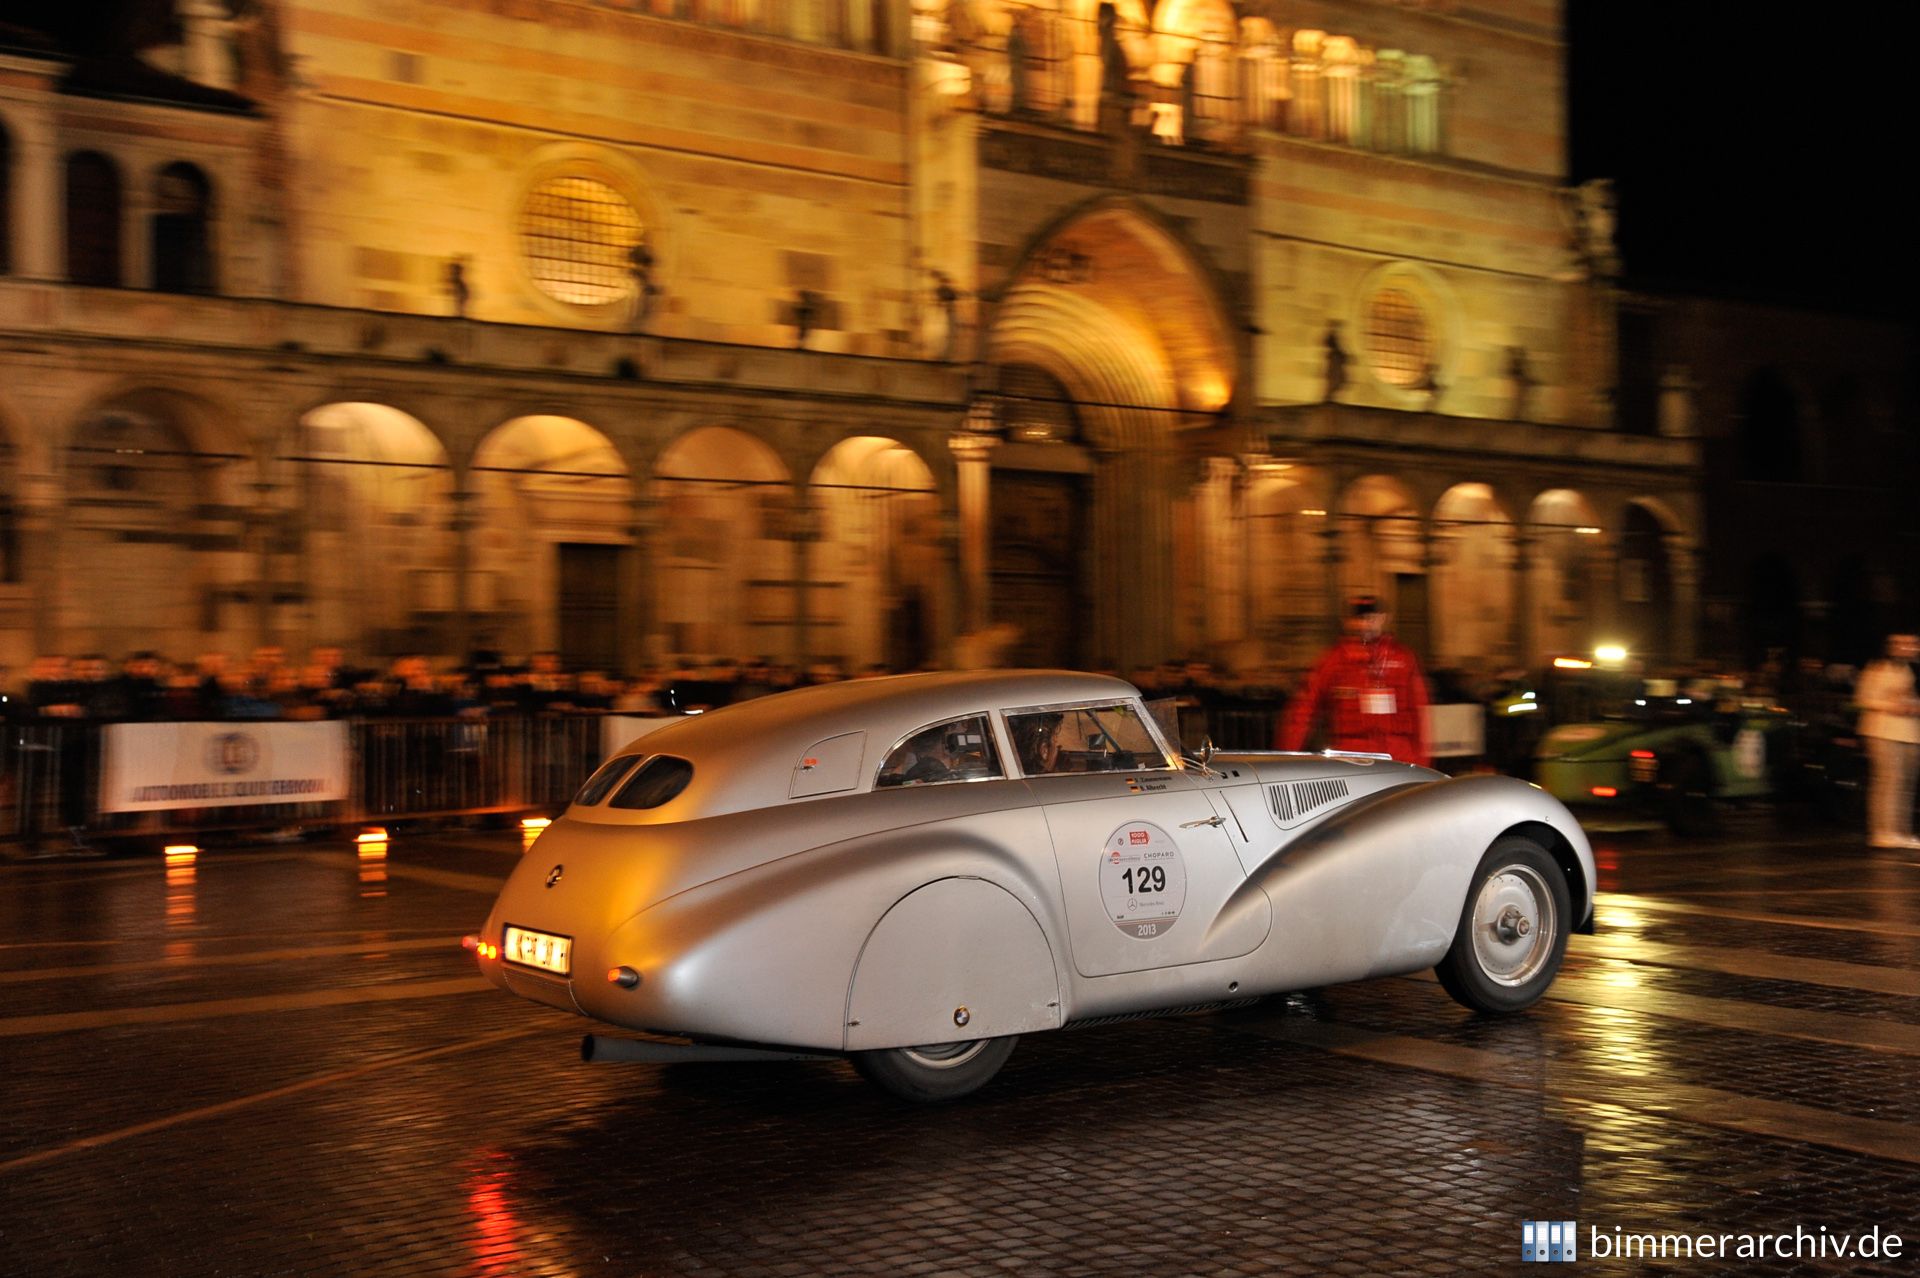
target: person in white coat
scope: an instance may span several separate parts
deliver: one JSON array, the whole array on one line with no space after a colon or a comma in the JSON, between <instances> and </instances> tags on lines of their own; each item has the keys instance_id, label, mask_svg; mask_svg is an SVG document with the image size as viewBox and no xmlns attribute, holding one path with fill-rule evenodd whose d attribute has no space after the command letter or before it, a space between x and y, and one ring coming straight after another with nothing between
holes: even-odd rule
<instances>
[{"instance_id":1,"label":"person in white coat","mask_svg":"<svg viewBox=\"0 0 1920 1278\"><path fill-rule=\"evenodd\" d=\"M1917 695L1913 662L1920 659L1920 637L1905 632L1888 637L1887 658L1871 663L1860 676L1854 698L1861 712L1857 730L1865 740L1871 769L1868 815L1869 840L1872 847L1920 849L1920 840L1913 835L1916 771L1920 771L1920 699Z\"/></svg>"}]
</instances>

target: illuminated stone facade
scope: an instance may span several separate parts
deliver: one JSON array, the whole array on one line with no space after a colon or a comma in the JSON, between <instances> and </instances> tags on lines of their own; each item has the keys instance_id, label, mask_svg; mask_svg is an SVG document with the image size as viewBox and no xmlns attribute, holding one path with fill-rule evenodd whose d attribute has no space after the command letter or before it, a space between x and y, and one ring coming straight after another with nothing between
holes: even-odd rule
<instances>
[{"instance_id":1,"label":"illuminated stone facade","mask_svg":"<svg viewBox=\"0 0 1920 1278\"><path fill-rule=\"evenodd\" d=\"M357 654L558 647L579 663L628 667L690 653L908 666L976 651L956 638L1012 622L1010 660L1118 668L1199 656L1244 668L1305 662L1352 589L1385 593L1431 662L1491 670L1614 637L1685 658L1695 629L1698 441L1617 410L1611 213L1603 190L1566 186L1558 3L1330 3L865 1L276 0L245 10L181 0L176 42L146 49L131 70L26 39L0 55L6 228L0 292L0 445L8 452L0 654L342 643Z\"/></svg>"}]
</instances>

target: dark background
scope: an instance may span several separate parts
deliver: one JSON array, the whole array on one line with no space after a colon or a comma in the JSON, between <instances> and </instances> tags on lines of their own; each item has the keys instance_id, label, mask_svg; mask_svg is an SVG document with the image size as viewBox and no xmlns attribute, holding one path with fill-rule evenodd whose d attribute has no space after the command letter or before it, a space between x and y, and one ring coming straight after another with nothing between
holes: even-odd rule
<instances>
[{"instance_id":1,"label":"dark background","mask_svg":"<svg viewBox=\"0 0 1920 1278\"><path fill-rule=\"evenodd\" d=\"M1785 300L1898 318L1912 315L1912 184L1920 157L1913 130L1920 113L1908 50L1915 24L1905 4L1738 4L1700 0L1568 0L1571 160L1573 179L1616 178L1620 246L1629 283L1696 288L1715 294Z\"/></svg>"}]
</instances>

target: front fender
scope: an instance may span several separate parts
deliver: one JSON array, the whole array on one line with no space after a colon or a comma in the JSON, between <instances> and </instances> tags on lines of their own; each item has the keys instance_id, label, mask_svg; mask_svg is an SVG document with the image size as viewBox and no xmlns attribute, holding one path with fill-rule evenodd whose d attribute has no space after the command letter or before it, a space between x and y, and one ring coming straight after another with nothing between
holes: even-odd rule
<instances>
[{"instance_id":1,"label":"front fender","mask_svg":"<svg viewBox=\"0 0 1920 1278\"><path fill-rule=\"evenodd\" d=\"M1564 806L1532 784L1490 774L1397 788L1352 804L1305 831L1262 866L1249 882L1265 892L1274 911L1273 959L1282 988L1301 988L1421 969L1437 962L1451 945L1475 868L1488 848L1503 835L1543 825L1564 844L1553 851L1567 869L1576 927L1591 907L1595 867L1585 834Z\"/></svg>"}]
</instances>

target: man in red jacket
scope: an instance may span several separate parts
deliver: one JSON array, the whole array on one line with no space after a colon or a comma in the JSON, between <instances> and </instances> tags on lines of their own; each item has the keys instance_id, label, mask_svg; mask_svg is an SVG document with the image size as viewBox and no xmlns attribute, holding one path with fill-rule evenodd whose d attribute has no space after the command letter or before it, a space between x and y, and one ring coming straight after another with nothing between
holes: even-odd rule
<instances>
[{"instance_id":1,"label":"man in red jacket","mask_svg":"<svg viewBox=\"0 0 1920 1278\"><path fill-rule=\"evenodd\" d=\"M1288 706L1276 743L1281 750L1301 750L1315 721L1325 712L1329 745L1332 749L1387 754L1397 760L1430 765L1425 711L1428 701L1426 684L1415 655L1386 632L1388 617L1372 594L1354 597L1344 622L1345 636L1326 652Z\"/></svg>"}]
</instances>

